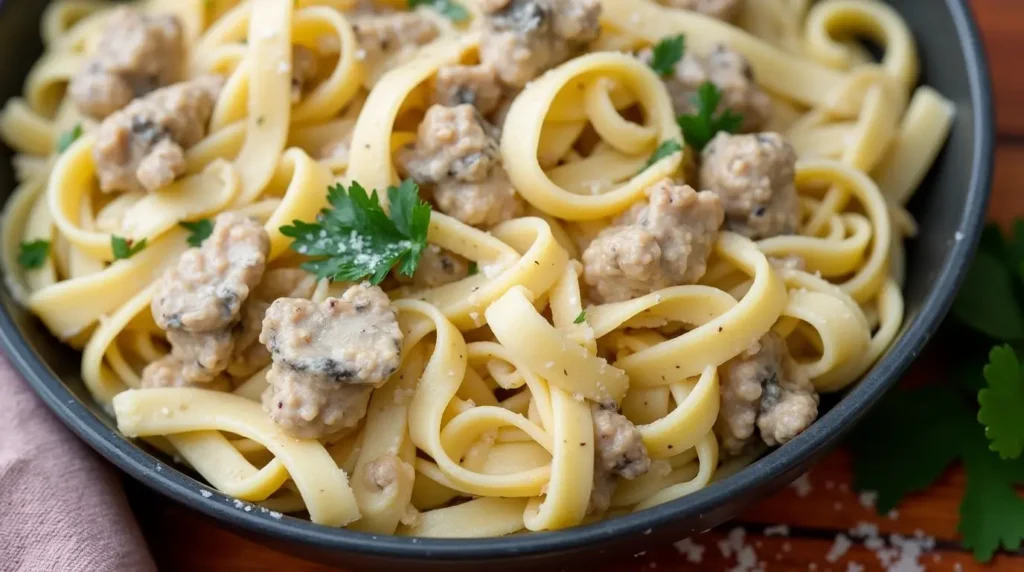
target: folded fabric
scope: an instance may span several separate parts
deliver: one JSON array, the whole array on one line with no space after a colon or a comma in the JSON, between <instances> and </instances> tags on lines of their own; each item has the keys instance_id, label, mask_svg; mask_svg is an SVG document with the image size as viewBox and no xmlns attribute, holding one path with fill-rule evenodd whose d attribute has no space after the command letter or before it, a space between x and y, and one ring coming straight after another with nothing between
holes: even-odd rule
<instances>
[{"instance_id":1,"label":"folded fabric","mask_svg":"<svg viewBox=\"0 0 1024 572\"><path fill-rule=\"evenodd\" d=\"M0 572L147 572L156 570L113 469L63 426L32 391L4 357L0 355L0 484Z\"/></svg>"}]
</instances>

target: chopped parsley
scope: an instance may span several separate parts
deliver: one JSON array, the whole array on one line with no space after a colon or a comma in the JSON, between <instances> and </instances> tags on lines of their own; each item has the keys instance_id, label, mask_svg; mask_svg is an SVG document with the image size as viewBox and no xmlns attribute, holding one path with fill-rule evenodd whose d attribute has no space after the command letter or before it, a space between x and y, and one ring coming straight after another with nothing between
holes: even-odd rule
<instances>
[{"instance_id":1,"label":"chopped parsley","mask_svg":"<svg viewBox=\"0 0 1024 572\"><path fill-rule=\"evenodd\" d=\"M454 22L459 23L467 21L471 15L467 9L460 4L452 0L408 0L408 8L411 10L421 6L425 6L433 9Z\"/></svg>"},{"instance_id":2,"label":"chopped parsley","mask_svg":"<svg viewBox=\"0 0 1024 572\"><path fill-rule=\"evenodd\" d=\"M127 239L116 235L112 235L111 240L111 246L115 260L124 260L132 257L146 248L147 244L147 239L143 238L142 240L136 242L131 239Z\"/></svg>"},{"instance_id":3,"label":"chopped parsley","mask_svg":"<svg viewBox=\"0 0 1024 572\"><path fill-rule=\"evenodd\" d=\"M50 250L50 241L43 239L29 241L24 241L20 243L20 251L17 260L18 264L24 268L29 269L36 269L42 266L48 258Z\"/></svg>"},{"instance_id":4,"label":"chopped parsley","mask_svg":"<svg viewBox=\"0 0 1024 572\"><path fill-rule=\"evenodd\" d=\"M60 135L57 141L56 148L58 153L62 153L68 149L83 133L83 129L81 124L76 124L74 127Z\"/></svg>"},{"instance_id":5,"label":"chopped parsley","mask_svg":"<svg viewBox=\"0 0 1024 572\"><path fill-rule=\"evenodd\" d=\"M397 187L391 186L386 190L391 214L385 213L379 201L376 189L369 194L356 181L347 189L340 184L329 187L328 198L331 207L324 209L313 223L295 220L292 225L279 228L282 234L294 239L291 245L292 250L314 258L302 264L303 268L321 278L345 281L369 280L372 284L380 284L395 265L403 276L413 276L422 253L427 246L427 235L431 212L430 205L420 199L417 184L407 179Z\"/></svg>"},{"instance_id":6,"label":"chopped parsley","mask_svg":"<svg viewBox=\"0 0 1024 572\"><path fill-rule=\"evenodd\" d=\"M468 266L468 275L471 276L475 275L479 272L478 265L476 261L471 261Z\"/></svg>"},{"instance_id":7,"label":"chopped parsley","mask_svg":"<svg viewBox=\"0 0 1024 572\"><path fill-rule=\"evenodd\" d=\"M648 159L645 165L640 171L641 173L661 160L683 150L683 148L677 140L667 140L662 142Z\"/></svg>"},{"instance_id":8,"label":"chopped parsley","mask_svg":"<svg viewBox=\"0 0 1024 572\"><path fill-rule=\"evenodd\" d=\"M190 234L187 238L188 244L193 247L199 247L212 233L214 226L213 222L209 219L201 219L193 222L183 221L178 224L190 232Z\"/></svg>"},{"instance_id":9,"label":"chopped parsley","mask_svg":"<svg viewBox=\"0 0 1024 572\"><path fill-rule=\"evenodd\" d=\"M573 323L575 324L579 324L583 323L586 319L586 311L584 310L585 311L581 311L579 315L575 318Z\"/></svg>"},{"instance_id":10,"label":"chopped parsley","mask_svg":"<svg viewBox=\"0 0 1024 572\"><path fill-rule=\"evenodd\" d=\"M683 57L685 50L685 38L683 34L667 37L662 39L653 47L651 60L649 66L660 75L664 77L672 74L676 65Z\"/></svg>"},{"instance_id":11,"label":"chopped parsley","mask_svg":"<svg viewBox=\"0 0 1024 572\"><path fill-rule=\"evenodd\" d=\"M684 133L686 143L691 145L700 152L715 136L719 132L735 133L743 123L743 116L729 109L725 109L721 113L715 114L722 98L722 93L716 85L710 82L705 82L699 88L693 100L697 108L697 115L681 115L676 119Z\"/></svg>"},{"instance_id":12,"label":"chopped parsley","mask_svg":"<svg viewBox=\"0 0 1024 572\"><path fill-rule=\"evenodd\" d=\"M1024 371L1018 354L1024 335L1020 301L1024 298L1024 223L1018 221L1008 242L994 224L984 230L979 251L954 305L953 318L944 327L958 343L957 367L951 369L950 382L890 393L855 432L849 444L854 454L855 488L878 492L877 510L884 515L907 495L930 487L950 465L960 461L966 472L966 486L960 505L958 530L964 544L979 561L989 561L997 550L1017 551L1024 540L1024 501L1015 488L1024 484L1024 420L1019 413L1024 409Z\"/></svg>"}]
</instances>

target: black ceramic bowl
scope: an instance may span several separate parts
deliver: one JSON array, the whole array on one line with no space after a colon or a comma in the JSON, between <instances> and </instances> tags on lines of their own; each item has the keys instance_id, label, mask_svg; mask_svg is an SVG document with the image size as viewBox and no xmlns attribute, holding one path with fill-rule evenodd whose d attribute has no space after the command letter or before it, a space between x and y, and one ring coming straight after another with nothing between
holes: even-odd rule
<instances>
[{"instance_id":1,"label":"black ceramic bowl","mask_svg":"<svg viewBox=\"0 0 1024 572\"><path fill-rule=\"evenodd\" d=\"M309 558L361 569L435 570L508 569L563 567L590 557L639 550L711 528L737 514L745 506L792 480L838 443L845 433L882 397L921 350L946 313L969 262L980 231L987 202L993 158L993 123L988 72L979 37L965 0L889 0L908 21L920 45L924 81L955 101L959 111L948 144L910 206L920 225L920 236L908 244L905 324L896 342L860 383L839 400L808 431L739 472L691 496L626 517L564 531L475 540L425 540L364 534L322 527L296 518L275 519L258 511L246 512L234 507L231 499L218 494L206 499L199 493L207 488L152 451L137 446L114 430L111 418L93 403L79 377L79 357L50 336L41 324L13 301L7 291L0 292L0 336L12 361L49 406L76 434L125 472L159 492L277 548ZM37 29L45 2L38 0L0 0L0 70L0 97L4 100L20 93L24 77L41 50ZM14 186L8 151L0 160L0 196L5 198Z\"/></svg>"}]
</instances>

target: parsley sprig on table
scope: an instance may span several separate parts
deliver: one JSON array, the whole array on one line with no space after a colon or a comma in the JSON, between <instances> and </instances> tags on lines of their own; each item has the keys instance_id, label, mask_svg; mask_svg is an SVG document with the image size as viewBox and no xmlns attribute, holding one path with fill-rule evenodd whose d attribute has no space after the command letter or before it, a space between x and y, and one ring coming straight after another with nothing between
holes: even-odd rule
<instances>
[{"instance_id":1,"label":"parsley sprig on table","mask_svg":"<svg viewBox=\"0 0 1024 572\"><path fill-rule=\"evenodd\" d=\"M853 471L857 489L878 491L877 511L887 513L906 495L929 487L954 461L962 462L968 479L961 502L959 530L965 547L971 549L978 560L988 561L998 549L1018 550L1024 540L1024 501L1014 488L1024 483L1024 371L1018 354L1024 349L1024 315L1021 311L1024 294L1024 221L1017 221L1008 241L995 225L985 228L979 249L952 310L954 318L944 328L957 337L959 371L954 372L951 383L891 393L855 432L850 443L855 459Z\"/></svg>"},{"instance_id":2,"label":"parsley sprig on table","mask_svg":"<svg viewBox=\"0 0 1024 572\"><path fill-rule=\"evenodd\" d=\"M697 114L682 115L677 118L680 127L684 133L686 143L692 145L697 151L701 151L714 137L720 131L731 133L737 132L743 123L743 116L730 109L724 109L720 113L716 113L722 98L722 92L716 85L710 82L705 82L699 88L693 101L697 108Z\"/></svg>"},{"instance_id":3,"label":"parsley sprig on table","mask_svg":"<svg viewBox=\"0 0 1024 572\"><path fill-rule=\"evenodd\" d=\"M430 7L454 22L459 23L463 22L469 19L470 15L467 9L453 0L408 0L408 7L411 11L419 6Z\"/></svg>"},{"instance_id":4,"label":"parsley sprig on table","mask_svg":"<svg viewBox=\"0 0 1024 572\"><path fill-rule=\"evenodd\" d=\"M667 37L661 40L653 47L651 55L650 67L661 76L667 76L673 73L676 64L682 59L685 52L685 39L684 35L680 34L679 35Z\"/></svg>"},{"instance_id":5,"label":"parsley sprig on table","mask_svg":"<svg viewBox=\"0 0 1024 572\"><path fill-rule=\"evenodd\" d=\"M397 187L391 186L386 190L391 214L384 212L375 189L369 195L364 188L354 181L348 189L339 184L329 188L328 198L331 208L324 209L313 223L295 220L292 225L279 228L282 234L295 239L290 246L294 251L314 258L302 264L303 268L321 278L345 281L369 280L372 284L380 284L395 265L404 276L412 276L427 245L427 234L431 212L430 205L420 199L417 185L407 179Z\"/></svg>"}]
</instances>

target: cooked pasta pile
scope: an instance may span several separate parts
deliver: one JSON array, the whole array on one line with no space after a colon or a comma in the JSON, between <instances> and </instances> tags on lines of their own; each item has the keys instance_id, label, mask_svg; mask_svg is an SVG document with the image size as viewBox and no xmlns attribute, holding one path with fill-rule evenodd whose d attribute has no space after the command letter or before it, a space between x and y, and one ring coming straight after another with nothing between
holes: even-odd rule
<instances>
[{"instance_id":1,"label":"cooked pasta pile","mask_svg":"<svg viewBox=\"0 0 1024 572\"><path fill-rule=\"evenodd\" d=\"M19 185L4 208L2 247L8 287L57 337L82 351L81 376L97 401L115 416L120 430L176 456L223 494L328 526L423 537L491 536L574 526L679 499L797 434L817 418L819 395L855 384L892 342L903 320L903 238L914 235L915 223L903 207L938 155L950 128L955 107L931 88L919 86L915 43L899 14L877 0L659 0L476 0L419 2L400 0L150 0L125 6L93 2L53 2L41 23L46 52L0 116L0 133L13 150ZM883 58L876 62L860 40L880 45Z\"/></svg>"}]
</instances>

